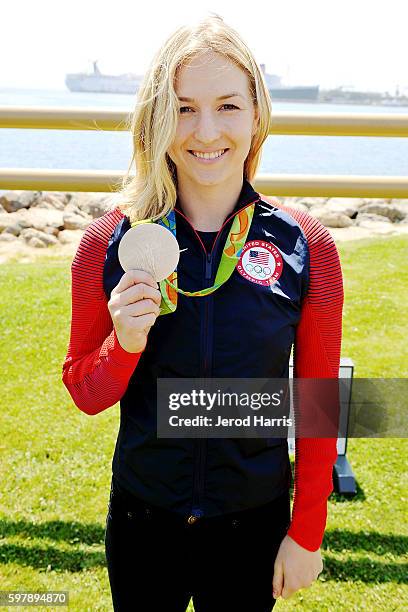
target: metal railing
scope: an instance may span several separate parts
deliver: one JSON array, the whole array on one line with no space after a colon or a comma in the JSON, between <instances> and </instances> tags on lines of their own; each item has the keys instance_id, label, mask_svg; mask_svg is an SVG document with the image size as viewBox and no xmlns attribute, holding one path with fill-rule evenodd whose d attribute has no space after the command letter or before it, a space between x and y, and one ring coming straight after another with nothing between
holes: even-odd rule
<instances>
[{"instance_id":1,"label":"metal railing","mask_svg":"<svg viewBox=\"0 0 408 612\"><path fill-rule=\"evenodd\" d=\"M408 198L408 177L401 176L323 175L296 175L258 174L253 182L254 188L265 195L286 196ZM271 135L346 136L408 137L408 114L305 113L285 112L274 113ZM130 114L128 109L119 110L107 108L0 107L0 128L126 131L126 120ZM122 179L124 172L109 170L77 170L17 168L0 169L0 189L112 192Z\"/></svg>"}]
</instances>

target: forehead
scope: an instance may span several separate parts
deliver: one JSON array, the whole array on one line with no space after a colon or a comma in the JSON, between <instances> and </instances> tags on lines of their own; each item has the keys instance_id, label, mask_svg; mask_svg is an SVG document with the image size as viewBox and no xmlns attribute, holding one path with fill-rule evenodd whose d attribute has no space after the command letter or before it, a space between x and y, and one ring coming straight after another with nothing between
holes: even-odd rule
<instances>
[{"instance_id":1,"label":"forehead","mask_svg":"<svg viewBox=\"0 0 408 612\"><path fill-rule=\"evenodd\" d=\"M247 98L249 97L249 82L246 73L232 61L225 57L212 51L209 51L195 56L185 62L179 68L176 75L174 83L176 94L181 97L197 98L216 97L231 92L236 92Z\"/></svg>"}]
</instances>

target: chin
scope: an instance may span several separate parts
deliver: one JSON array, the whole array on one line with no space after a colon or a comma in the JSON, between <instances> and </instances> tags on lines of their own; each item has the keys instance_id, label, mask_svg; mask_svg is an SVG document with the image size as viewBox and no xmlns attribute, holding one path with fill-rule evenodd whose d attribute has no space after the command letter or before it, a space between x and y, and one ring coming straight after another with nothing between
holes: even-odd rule
<instances>
[{"instance_id":1,"label":"chin","mask_svg":"<svg viewBox=\"0 0 408 612\"><path fill-rule=\"evenodd\" d=\"M224 182L228 177L224 176L214 177L200 177L196 176L198 177L192 177L192 180L196 182L198 184L210 186L211 185L216 185L216 184Z\"/></svg>"}]
</instances>

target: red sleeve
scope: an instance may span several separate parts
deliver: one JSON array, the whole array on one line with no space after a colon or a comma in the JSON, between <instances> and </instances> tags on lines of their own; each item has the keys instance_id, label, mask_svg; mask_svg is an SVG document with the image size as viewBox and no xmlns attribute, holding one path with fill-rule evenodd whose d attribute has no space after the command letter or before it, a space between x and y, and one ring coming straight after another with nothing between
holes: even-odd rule
<instances>
[{"instance_id":1,"label":"red sleeve","mask_svg":"<svg viewBox=\"0 0 408 612\"><path fill-rule=\"evenodd\" d=\"M273 200L272 203L292 216L301 227L307 239L310 257L310 274L308 291L302 303L301 318L297 327L294 346L294 378L338 378L339 374L342 330L342 313L344 298L343 281L339 255L333 239L328 230L317 220L307 213L288 208ZM317 550L321 545L326 524L327 512L327 500L333 489L332 474L337 455L337 438L296 438L295 447L295 475L294 498L291 523L287 534L300 545L311 551Z\"/></svg>"},{"instance_id":2,"label":"red sleeve","mask_svg":"<svg viewBox=\"0 0 408 612\"><path fill-rule=\"evenodd\" d=\"M106 213L88 226L81 240L71 266L72 286L72 313L70 339L67 353L62 368L62 379L77 407L89 415L94 415L115 404L125 392L130 378L142 353L130 353L123 349L118 340L107 305L108 301L103 288L103 269L108 243L114 228L123 216L119 209Z\"/></svg>"}]
</instances>

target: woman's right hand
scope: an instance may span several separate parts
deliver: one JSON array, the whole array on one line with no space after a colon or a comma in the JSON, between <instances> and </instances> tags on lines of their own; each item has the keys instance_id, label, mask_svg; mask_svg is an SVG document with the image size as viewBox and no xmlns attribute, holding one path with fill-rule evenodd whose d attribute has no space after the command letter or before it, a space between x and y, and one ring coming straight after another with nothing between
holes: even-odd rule
<instances>
[{"instance_id":1,"label":"woman's right hand","mask_svg":"<svg viewBox=\"0 0 408 612\"><path fill-rule=\"evenodd\" d=\"M112 290L110 299L108 303L108 307L119 342L123 349L131 353L138 353L143 351L146 345L148 332L155 322L160 312L161 294L158 288L158 284L149 273L139 270L128 270L121 278L116 287Z\"/></svg>"}]
</instances>

